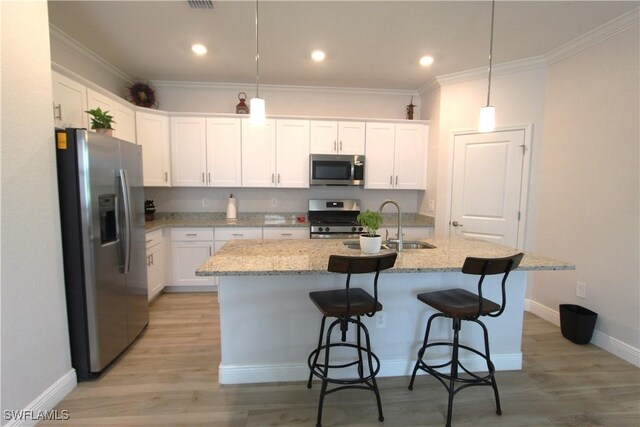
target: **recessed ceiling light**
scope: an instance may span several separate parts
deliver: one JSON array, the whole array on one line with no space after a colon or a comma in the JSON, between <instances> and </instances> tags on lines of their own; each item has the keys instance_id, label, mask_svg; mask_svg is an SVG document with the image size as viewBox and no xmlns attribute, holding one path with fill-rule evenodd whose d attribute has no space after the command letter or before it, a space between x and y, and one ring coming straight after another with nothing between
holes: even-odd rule
<instances>
[{"instance_id":1,"label":"recessed ceiling light","mask_svg":"<svg viewBox=\"0 0 640 427\"><path fill-rule=\"evenodd\" d=\"M207 53L207 49L204 45L200 44L196 44L192 45L191 49L195 54L199 55L203 55Z\"/></svg>"},{"instance_id":2,"label":"recessed ceiling light","mask_svg":"<svg viewBox=\"0 0 640 427\"><path fill-rule=\"evenodd\" d=\"M431 56L424 56L420 58L419 62L421 66L425 66L425 67L430 65L434 62L434 58Z\"/></svg>"},{"instance_id":3,"label":"recessed ceiling light","mask_svg":"<svg viewBox=\"0 0 640 427\"><path fill-rule=\"evenodd\" d=\"M324 60L326 55L325 54L324 52L320 50L316 50L311 53L311 57L314 61L319 62Z\"/></svg>"}]
</instances>

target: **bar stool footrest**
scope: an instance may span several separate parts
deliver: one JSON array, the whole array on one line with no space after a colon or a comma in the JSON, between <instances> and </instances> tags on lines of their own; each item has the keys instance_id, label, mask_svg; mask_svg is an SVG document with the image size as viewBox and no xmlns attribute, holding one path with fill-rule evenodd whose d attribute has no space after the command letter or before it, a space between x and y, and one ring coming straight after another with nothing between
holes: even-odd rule
<instances>
[{"instance_id":1,"label":"bar stool footrest","mask_svg":"<svg viewBox=\"0 0 640 427\"><path fill-rule=\"evenodd\" d=\"M428 348L445 346L449 347L453 347L453 343L447 342L437 342L428 344L424 348L425 351L421 354L418 360L418 369L430 374L440 380L452 381L459 383L464 384L464 388L474 385L486 385L491 386L495 371L495 367L492 361L482 352L474 348L465 345L459 344L457 348L469 351L481 357L487 363L488 369L488 374L484 376L480 376L466 369L459 360L457 363L459 367L472 378L453 377L449 374L439 372L437 369L449 366L453 363L453 360L437 365L431 365L426 363L423 359L424 354ZM448 390L449 386L443 383Z\"/></svg>"},{"instance_id":2,"label":"bar stool footrest","mask_svg":"<svg viewBox=\"0 0 640 427\"><path fill-rule=\"evenodd\" d=\"M351 343L332 343L327 346L326 344L315 349L309 354L308 361L308 365L313 375L318 378L329 383L348 385L366 383L374 379L380 369L380 361L375 353L367 351L366 347ZM374 367L373 372L366 376L362 373L363 377L340 379L328 377L320 370L327 367L325 364L316 362L314 365L313 361L318 353L322 351L326 351L327 347L331 348L340 347L347 347L352 348L359 352L363 353L362 361L358 360L341 364L328 366L329 369L339 369L354 366L362 363L362 372L364 372L365 367L368 363L367 358L370 353ZM367 389L373 388L372 384L367 387L359 387ZM346 387L340 387L330 391L335 391Z\"/></svg>"}]
</instances>

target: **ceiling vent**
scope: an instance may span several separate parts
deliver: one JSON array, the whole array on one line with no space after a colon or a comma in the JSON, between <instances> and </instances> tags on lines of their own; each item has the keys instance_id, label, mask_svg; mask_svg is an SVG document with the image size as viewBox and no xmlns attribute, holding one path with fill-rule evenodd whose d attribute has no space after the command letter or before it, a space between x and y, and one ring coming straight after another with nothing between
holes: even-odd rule
<instances>
[{"instance_id":1,"label":"ceiling vent","mask_svg":"<svg viewBox=\"0 0 640 427\"><path fill-rule=\"evenodd\" d=\"M212 9L214 8L213 1L211 0L188 0L188 3L191 8L198 9Z\"/></svg>"}]
</instances>

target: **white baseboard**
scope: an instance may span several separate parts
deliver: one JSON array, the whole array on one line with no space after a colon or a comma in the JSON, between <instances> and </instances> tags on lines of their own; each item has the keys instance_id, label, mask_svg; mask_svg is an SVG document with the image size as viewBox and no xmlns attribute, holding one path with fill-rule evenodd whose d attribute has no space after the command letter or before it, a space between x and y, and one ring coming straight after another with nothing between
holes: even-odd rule
<instances>
[{"instance_id":1,"label":"white baseboard","mask_svg":"<svg viewBox=\"0 0 640 427\"><path fill-rule=\"evenodd\" d=\"M64 414L62 412L63 408L55 414L52 409L69 394L77 386L77 378L75 369L71 369L48 388L22 410L15 411L11 420L6 420L6 413L2 413L2 422L7 421L7 423L2 425L6 427L29 426L35 426L40 420L49 419L63 419ZM43 418L48 416L50 418Z\"/></svg>"},{"instance_id":2,"label":"white baseboard","mask_svg":"<svg viewBox=\"0 0 640 427\"><path fill-rule=\"evenodd\" d=\"M309 376L309 369L306 363L274 365L225 365L221 363L219 367L219 383L224 384L235 384L290 381L307 381ZM407 376L411 375L415 360L408 361L404 359L383 359L378 377ZM520 370L522 366L522 353L514 354L493 354L491 358L497 370ZM461 359L465 367L471 371L481 372L486 371L486 362L482 358L475 356ZM445 359L431 361L432 365L445 363Z\"/></svg>"},{"instance_id":3,"label":"white baseboard","mask_svg":"<svg viewBox=\"0 0 640 427\"><path fill-rule=\"evenodd\" d=\"M640 368L640 349L632 346L626 343L601 332L597 330L594 330L591 343L616 356ZM530 312L559 327L560 325L560 319L559 312L530 299L525 299L525 310Z\"/></svg>"},{"instance_id":4,"label":"white baseboard","mask_svg":"<svg viewBox=\"0 0 640 427\"><path fill-rule=\"evenodd\" d=\"M172 293L181 293L202 292L217 292L217 285L166 285L163 290L163 292Z\"/></svg>"}]
</instances>

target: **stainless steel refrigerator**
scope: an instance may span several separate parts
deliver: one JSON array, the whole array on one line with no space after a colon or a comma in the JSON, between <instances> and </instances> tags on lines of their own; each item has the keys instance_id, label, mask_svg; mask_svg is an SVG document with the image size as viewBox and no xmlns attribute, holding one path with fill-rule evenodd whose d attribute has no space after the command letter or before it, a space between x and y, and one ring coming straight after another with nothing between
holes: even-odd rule
<instances>
[{"instance_id":1,"label":"stainless steel refrigerator","mask_svg":"<svg viewBox=\"0 0 640 427\"><path fill-rule=\"evenodd\" d=\"M129 347L142 332L148 323L148 311L144 219L144 197L141 147L115 138L80 129L56 130L57 166L67 305L71 346L72 364L80 381L96 378Z\"/></svg>"}]
</instances>

